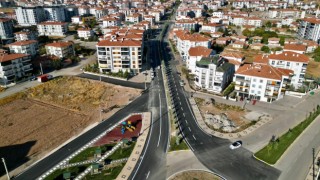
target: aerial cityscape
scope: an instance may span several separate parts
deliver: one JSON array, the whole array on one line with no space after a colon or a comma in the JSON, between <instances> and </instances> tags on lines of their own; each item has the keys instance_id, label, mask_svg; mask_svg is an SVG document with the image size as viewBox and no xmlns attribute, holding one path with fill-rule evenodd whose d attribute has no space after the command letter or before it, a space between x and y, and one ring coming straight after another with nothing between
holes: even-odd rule
<instances>
[{"instance_id":1,"label":"aerial cityscape","mask_svg":"<svg viewBox=\"0 0 320 180\"><path fill-rule=\"evenodd\" d=\"M91 0L87 1L57 0L0 0L0 180L114 180L316 180L320 180L320 13L320 0Z\"/></svg>"}]
</instances>

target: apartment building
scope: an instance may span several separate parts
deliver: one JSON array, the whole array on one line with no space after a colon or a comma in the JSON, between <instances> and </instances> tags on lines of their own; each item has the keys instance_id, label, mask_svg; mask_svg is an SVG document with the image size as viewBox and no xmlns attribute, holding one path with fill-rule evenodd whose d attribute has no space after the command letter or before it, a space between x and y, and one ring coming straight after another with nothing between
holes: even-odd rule
<instances>
[{"instance_id":1,"label":"apartment building","mask_svg":"<svg viewBox=\"0 0 320 180\"><path fill-rule=\"evenodd\" d=\"M15 10L17 18L18 24L21 26L29 26L36 25L41 22L46 20L44 9L41 7L17 7Z\"/></svg>"},{"instance_id":2,"label":"apartment building","mask_svg":"<svg viewBox=\"0 0 320 180\"><path fill-rule=\"evenodd\" d=\"M19 41L6 45L9 47L10 51L10 53L16 53L27 54L33 56L35 56L38 52L38 41L34 40L27 40L25 41Z\"/></svg>"},{"instance_id":3,"label":"apartment building","mask_svg":"<svg viewBox=\"0 0 320 180\"><path fill-rule=\"evenodd\" d=\"M12 54L0 53L0 80L2 84L6 85L18 79L25 77L31 76L32 74L32 70L33 70L31 62L31 56L26 54Z\"/></svg>"},{"instance_id":4,"label":"apartment building","mask_svg":"<svg viewBox=\"0 0 320 180\"><path fill-rule=\"evenodd\" d=\"M99 7L93 7L95 8L90 8L90 14L91 14L97 18L95 19L99 19L106 15L107 15L107 10L103 8Z\"/></svg>"},{"instance_id":5,"label":"apartment building","mask_svg":"<svg viewBox=\"0 0 320 180\"><path fill-rule=\"evenodd\" d=\"M47 21L45 22L39 23L37 26L38 32L40 36L65 36L68 27L66 22L59 22Z\"/></svg>"},{"instance_id":6,"label":"apartment building","mask_svg":"<svg viewBox=\"0 0 320 180\"><path fill-rule=\"evenodd\" d=\"M174 32L175 34L175 38L177 49L184 60L187 60L188 56L189 49L192 47L201 46L208 48L211 46L211 38L199 34L193 33L195 34L191 34L188 32L179 30Z\"/></svg>"},{"instance_id":7,"label":"apartment building","mask_svg":"<svg viewBox=\"0 0 320 180\"><path fill-rule=\"evenodd\" d=\"M2 39L6 39L14 37L13 36L13 21L10 19L4 18L0 18L0 36Z\"/></svg>"},{"instance_id":8,"label":"apartment building","mask_svg":"<svg viewBox=\"0 0 320 180\"><path fill-rule=\"evenodd\" d=\"M79 38L83 38L87 40L91 37L95 36L94 35L94 33L92 29L90 28L78 28L77 33Z\"/></svg>"},{"instance_id":9,"label":"apartment building","mask_svg":"<svg viewBox=\"0 0 320 180\"><path fill-rule=\"evenodd\" d=\"M197 47L192 47L190 48L188 53L189 55L187 60L186 61L187 68L191 71L192 74L196 73L195 72L196 66L196 62L201 60L202 57L207 57L207 58L214 55L216 53L213 50L202 46L195 46Z\"/></svg>"},{"instance_id":10,"label":"apartment building","mask_svg":"<svg viewBox=\"0 0 320 180\"><path fill-rule=\"evenodd\" d=\"M53 55L60 58L64 58L71 55L75 55L74 46L75 45L71 42L54 42L45 45L46 53L48 55Z\"/></svg>"},{"instance_id":11,"label":"apartment building","mask_svg":"<svg viewBox=\"0 0 320 180\"><path fill-rule=\"evenodd\" d=\"M309 57L303 54L296 53L292 52L284 52L280 54L271 54L267 56L270 65L275 67L280 68L288 69L293 71L293 76L290 83L296 87L299 87L303 83L305 79L305 75L308 63L309 63Z\"/></svg>"},{"instance_id":12,"label":"apartment building","mask_svg":"<svg viewBox=\"0 0 320 180\"><path fill-rule=\"evenodd\" d=\"M207 58L202 56L201 60L196 62L195 73L195 85L208 91L219 93L221 93L228 85L232 80L235 71L234 66L233 64L229 63L222 58L223 57L216 56L215 57L211 57Z\"/></svg>"},{"instance_id":13,"label":"apartment building","mask_svg":"<svg viewBox=\"0 0 320 180\"><path fill-rule=\"evenodd\" d=\"M46 6L42 9L44 9L45 15L47 21L59 21L63 22L66 21L65 12L65 10L63 6Z\"/></svg>"},{"instance_id":14,"label":"apartment building","mask_svg":"<svg viewBox=\"0 0 320 180\"><path fill-rule=\"evenodd\" d=\"M278 68L271 66L267 64L244 64L236 71L234 77L233 81L235 82L235 89L237 96L243 99L249 98L267 102L271 102L282 98L285 94L286 87L290 84L291 77L294 71L288 69Z\"/></svg>"},{"instance_id":15,"label":"apartment building","mask_svg":"<svg viewBox=\"0 0 320 180\"><path fill-rule=\"evenodd\" d=\"M179 19L181 20L177 20L175 23L175 27L183 28L185 30L196 30L197 26L197 22L195 20L191 19Z\"/></svg>"},{"instance_id":16,"label":"apartment building","mask_svg":"<svg viewBox=\"0 0 320 180\"><path fill-rule=\"evenodd\" d=\"M102 20L103 24L102 22L102 27L107 27L120 26L121 24L121 20L119 18L113 17L104 17Z\"/></svg>"},{"instance_id":17,"label":"apartment building","mask_svg":"<svg viewBox=\"0 0 320 180\"><path fill-rule=\"evenodd\" d=\"M203 24L200 30L200 32L214 33L219 31L220 29L223 30L225 29L225 25L216 23L209 23L207 24Z\"/></svg>"},{"instance_id":18,"label":"apartment building","mask_svg":"<svg viewBox=\"0 0 320 180\"><path fill-rule=\"evenodd\" d=\"M32 40L36 40L37 38L36 34L35 33L35 32L27 30L25 30L18 32L14 33L15 36L15 40L18 41L23 41Z\"/></svg>"},{"instance_id":19,"label":"apartment building","mask_svg":"<svg viewBox=\"0 0 320 180\"><path fill-rule=\"evenodd\" d=\"M139 73L141 71L142 65L143 44L142 41L138 41L126 39L112 39L108 40L103 40L97 43L97 55L99 66L100 72L104 73L105 72L117 72L121 70L135 73Z\"/></svg>"},{"instance_id":20,"label":"apartment building","mask_svg":"<svg viewBox=\"0 0 320 180\"><path fill-rule=\"evenodd\" d=\"M134 23L138 23L142 21L142 17L141 14L137 13L132 14L127 16L126 17L125 21L128 22Z\"/></svg>"},{"instance_id":21,"label":"apartment building","mask_svg":"<svg viewBox=\"0 0 320 180\"><path fill-rule=\"evenodd\" d=\"M289 52L287 51L301 54L305 54L306 50L307 50L307 46L306 46L302 44L285 44L283 50Z\"/></svg>"},{"instance_id":22,"label":"apartment building","mask_svg":"<svg viewBox=\"0 0 320 180\"><path fill-rule=\"evenodd\" d=\"M306 19L302 19L300 22L298 30L298 37L301 37L308 40L312 40L318 43L320 42L320 19L312 18L304 18Z\"/></svg>"}]
</instances>

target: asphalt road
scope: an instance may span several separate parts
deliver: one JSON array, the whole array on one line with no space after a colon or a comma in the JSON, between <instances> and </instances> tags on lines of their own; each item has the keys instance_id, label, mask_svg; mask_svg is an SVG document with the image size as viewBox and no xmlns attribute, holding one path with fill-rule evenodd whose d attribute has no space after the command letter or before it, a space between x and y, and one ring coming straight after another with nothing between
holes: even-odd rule
<instances>
[{"instance_id":1,"label":"asphalt road","mask_svg":"<svg viewBox=\"0 0 320 180\"><path fill-rule=\"evenodd\" d=\"M146 102L148 101L148 93L144 93L139 97L128 105L116 113L107 120L104 121L95 127L83 134L66 145L52 154L47 157L31 167L15 178L18 180L35 179L60 162L79 149L91 140L116 123L131 113L140 112L144 112L148 110Z\"/></svg>"},{"instance_id":2,"label":"asphalt road","mask_svg":"<svg viewBox=\"0 0 320 180\"><path fill-rule=\"evenodd\" d=\"M105 77L101 76L101 81L117 85L128 87L140 89L145 89L145 83L139 83L127 81L121 80L110 78ZM87 78L87 79L100 80L100 76L88 74L83 73L79 75L78 76L78 77ZM147 83L147 87L149 84L150 83Z\"/></svg>"},{"instance_id":3,"label":"asphalt road","mask_svg":"<svg viewBox=\"0 0 320 180\"><path fill-rule=\"evenodd\" d=\"M166 156L169 140L169 123L167 106L162 76L161 69L158 69L160 62L158 48L159 42L156 40L150 40L148 46L149 48L148 59L155 70L155 78L153 79L149 88L149 98L148 105L149 109L152 113L152 124L144 151L137 165L134 170L129 179L134 179L138 180L147 179L166 179Z\"/></svg>"},{"instance_id":4,"label":"asphalt road","mask_svg":"<svg viewBox=\"0 0 320 180\"><path fill-rule=\"evenodd\" d=\"M167 44L165 41L162 45L162 49L165 55L166 67L168 74L170 83L170 87L172 90L172 94L174 105L179 122L180 128L182 130L182 134L191 149L200 161L202 163L210 170L219 174L228 179L234 180L269 179L267 180L278 179L280 171L263 163L254 159L251 152L243 148L232 150L228 147L231 143L230 141L210 136L202 131L197 124L192 111L188 100L187 99L187 95L179 83L180 78L175 67L175 62L169 59L168 49L166 48Z\"/></svg>"}]
</instances>

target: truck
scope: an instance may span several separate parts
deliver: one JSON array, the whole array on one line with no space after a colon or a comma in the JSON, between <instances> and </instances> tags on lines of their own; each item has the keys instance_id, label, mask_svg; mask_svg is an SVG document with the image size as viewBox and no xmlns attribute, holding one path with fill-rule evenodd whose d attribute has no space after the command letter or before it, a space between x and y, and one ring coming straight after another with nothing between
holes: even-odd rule
<instances>
[{"instance_id":1,"label":"truck","mask_svg":"<svg viewBox=\"0 0 320 180\"><path fill-rule=\"evenodd\" d=\"M42 75L37 77L38 81L41 82L45 82L49 80L53 79L53 76L49 74L44 74Z\"/></svg>"}]
</instances>

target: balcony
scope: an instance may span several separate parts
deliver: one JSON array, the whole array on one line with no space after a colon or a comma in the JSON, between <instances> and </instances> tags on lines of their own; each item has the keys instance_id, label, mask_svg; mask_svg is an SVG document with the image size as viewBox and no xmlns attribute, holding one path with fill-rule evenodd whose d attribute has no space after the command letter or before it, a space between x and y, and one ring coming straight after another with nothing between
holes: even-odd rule
<instances>
[{"instance_id":1,"label":"balcony","mask_svg":"<svg viewBox=\"0 0 320 180\"><path fill-rule=\"evenodd\" d=\"M240 78L236 78L235 81L238 82L236 81L241 82L250 83L250 80L248 80Z\"/></svg>"}]
</instances>

